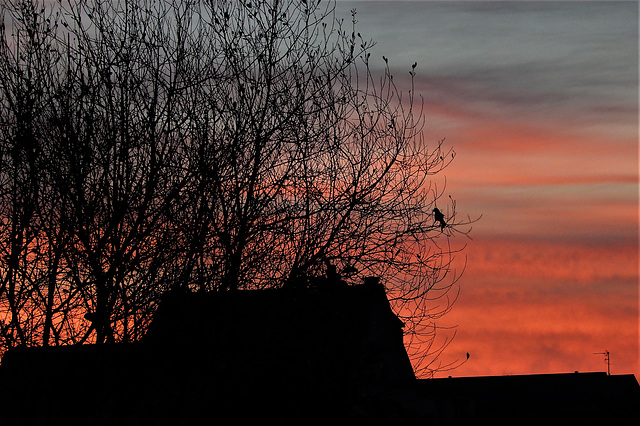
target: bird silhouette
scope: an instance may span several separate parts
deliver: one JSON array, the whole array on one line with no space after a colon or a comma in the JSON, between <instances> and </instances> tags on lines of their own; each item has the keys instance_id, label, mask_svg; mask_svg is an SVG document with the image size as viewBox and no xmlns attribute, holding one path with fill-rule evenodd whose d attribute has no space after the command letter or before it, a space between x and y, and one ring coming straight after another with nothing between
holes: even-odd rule
<instances>
[{"instance_id":1,"label":"bird silhouette","mask_svg":"<svg viewBox=\"0 0 640 426\"><path fill-rule=\"evenodd\" d=\"M447 225L443 214L437 207L433 209L434 217L435 221L440 223L440 226L441 230L445 230L444 229Z\"/></svg>"},{"instance_id":2,"label":"bird silhouette","mask_svg":"<svg viewBox=\"0 0 640 426\"><path fill-rule=\"evenodd\" d=\"M470 357L470 355L467 351L466 356L467 361Z\"/></svg>"}]
</instances>

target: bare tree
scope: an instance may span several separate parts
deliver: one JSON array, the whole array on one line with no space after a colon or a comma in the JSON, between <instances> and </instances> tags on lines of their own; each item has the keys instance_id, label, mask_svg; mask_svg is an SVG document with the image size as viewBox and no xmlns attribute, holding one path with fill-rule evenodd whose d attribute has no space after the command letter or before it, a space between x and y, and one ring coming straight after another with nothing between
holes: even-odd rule
<instances>
[{"instance_id":1,"label":"bare tree","mask_svg":"<svg viewBox=\"0 0 640 426\"><path fill-rule=\"evenodd\" d=\"M455 201L443 198L443 188L432 183L432 177L442 172L455 156L442 141L424 142L422 101L412 87L416 64L410 69L411 85L403 92L396 84L386 60L381 74L374 73L370 53L373 44L358 33L355 10L347 21L336 18L333 3L290 0L252 1L92 1L72 0L53 6L37 1L5 1L1 52L2 92L2 233L2 346L137 340L143 333L159 297L173 286L215 292L305 284L328 274L353 283L367 276L381 276L397 313L407 324L408 341L417 368L434 369L439 349L434 345L435 321L450 308L448 293L458 279L450 264L457 250L449 243L456 233L466 234L470 220L457 220ZM432 212L437 206L444 215L436 220Z\"/></svg>"},{"instance_id":2,"label":"bare tree","mask_svg":"<svg viewBox=\"0 0 640 426\"><path fill-rule=\"evenodd\" d=\"M50 280L45 271L56 268L43 254L48 245L42 224L39 218L39 206L44 194L44 186L41 159L43 150L40 144L42 128L37 124L46 104L47 92L43 90L52 80L46 63L56 60L46 48L51 42L51 37L41 16L26 4L15 10L23 19L13 29L13 49L4 42L1 46L0 65L2 97L0 103L2 118L2 143L0 147L0 208L2 220L0 224L0 254L2 261L0 268L0 306L2 310L0 321L2 335L1 350L14 345L48 344L53 302L48 296L44 301L46 316L39 315L33 299L47 292L47 285ZM2 27L2 40L7 41L7 35Z\"/></svg>"}]
</instances>

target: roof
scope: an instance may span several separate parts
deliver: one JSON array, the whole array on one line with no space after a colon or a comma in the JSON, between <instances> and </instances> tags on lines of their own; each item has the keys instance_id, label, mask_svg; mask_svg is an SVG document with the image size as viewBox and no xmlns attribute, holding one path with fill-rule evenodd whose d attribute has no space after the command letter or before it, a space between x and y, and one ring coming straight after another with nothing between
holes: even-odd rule
<instances>
[{"instance_id":1,"label":"roof","mask_svg":"<svg viewBox=\"0 0 640 426\"><path fill-rule=\"evenodd\" d=\"M489 421L500 424L544 423L559 424L593 424L600 422L607 424L636 424L626 422L630 419L640 420L640 386L634 375L608 375L604 372L586 373L576 373L448 378L419 380L416 383L418 392L434 403L434 417L444 423L461 424L470 420L479 421Z\"/></svg>"},{"instance_id":2,"label":"roof","mask_svg":"<svg viewBox=\"0 0 640 426\"><path fill-rule=\"evenodd\" d=\"M219 367L215 374L225 373L255 377L268 374L276 367L280 378L286 373L298 377L302 374L316 379L351 380L409 380L415 377L403 344L403 324L391 309L382 284L364 284L355 286L329 287L322 289L278 289L207 293L203 294L180 292L169 294L161 304L144 340L144 344L157 345L177 356L186 350L200 352Z\"/></svg>"}]
</instances>

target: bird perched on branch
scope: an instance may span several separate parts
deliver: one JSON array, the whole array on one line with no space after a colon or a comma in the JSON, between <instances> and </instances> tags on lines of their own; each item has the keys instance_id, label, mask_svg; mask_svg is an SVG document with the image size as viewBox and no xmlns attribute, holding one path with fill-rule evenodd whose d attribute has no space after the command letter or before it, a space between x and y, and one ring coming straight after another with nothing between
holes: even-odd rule
<instances>
[{"instance_id":1,"label":"bird perched on branch","mask_svg":"<svg viewBox=\"0 0 640 426\"><path fill-rule=\"evenodd\" d=\"M435 221L440 223L440 226L441 230L445 230L444 229L447 225L443 214L437 207L433 209L433 212Z\"/></svg>"}]
</instances>

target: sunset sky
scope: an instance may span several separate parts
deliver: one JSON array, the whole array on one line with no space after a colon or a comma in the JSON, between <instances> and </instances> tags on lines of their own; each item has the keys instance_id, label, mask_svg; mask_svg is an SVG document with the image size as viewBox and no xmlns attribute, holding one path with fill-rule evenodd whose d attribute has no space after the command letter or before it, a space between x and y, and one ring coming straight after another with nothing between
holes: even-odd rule
<instances>
[{"instance_id":1,"label":"sunset sky","mask_svg":"<svg viewBox=\"0 0 640 426\"><path fill-rule=\"evenodd\" d=\"M409 76L410 65L417 61L417 91L424 96L426 115L425 140L445 139L458 155L447 173L447 193L457 200L458 212L483 218L475 225L466 251L467 268L461 282L461 294L452 311L440 321L442 325L457 325L457 335L442 357L444 363L471 355L469 361L457 369L436 376L461 376L606 371L603 355L593 354L610 350L611 374L640 374L638 363L638 2L598 2L515 2L339 1L337 13L349 20L351 8L357 8L360 33L378 42L371 55L375 66L383 67L382 55L387 56L396 80Z\"/></svg>"}]
</instances>

